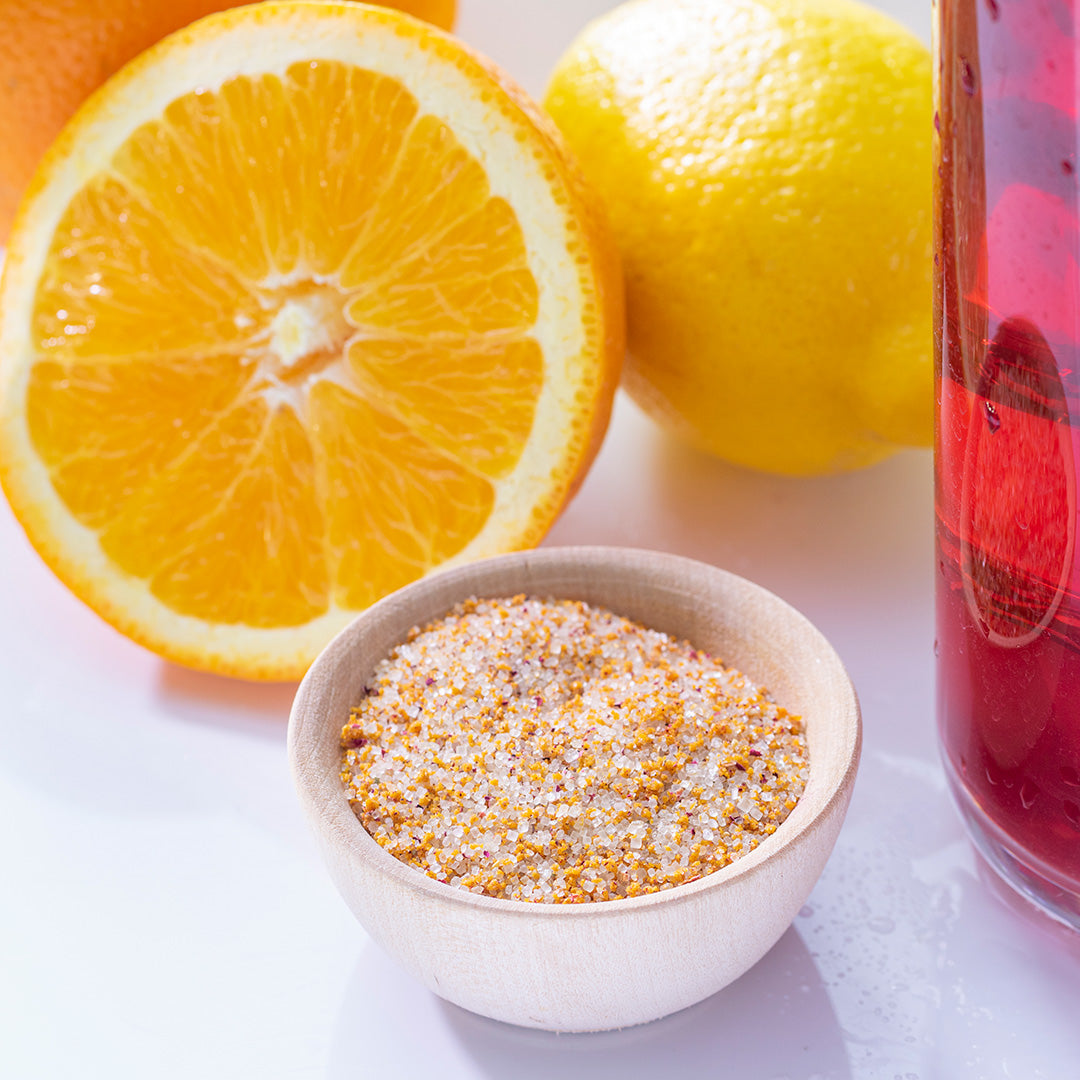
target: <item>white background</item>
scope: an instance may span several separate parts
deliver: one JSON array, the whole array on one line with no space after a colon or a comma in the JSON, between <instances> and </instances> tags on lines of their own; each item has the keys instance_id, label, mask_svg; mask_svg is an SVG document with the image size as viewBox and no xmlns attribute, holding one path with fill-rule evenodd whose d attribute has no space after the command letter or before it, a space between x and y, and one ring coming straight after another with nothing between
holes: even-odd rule
<instances>
[{"instance_id":1,"label":"white background","mask_svg":"<svg viewBox=\"0 0 1080 1080\"><path fill-rule=\"evenodd\" d=\"M945 794L933 731L931 457L911 451L862 474L821 480L782 480L740 471L679 448L622 398L605 446L590 478L547 542L628 544L683 553L731 569L776 591L815 621L838 648L860 692L865 718L865 751L854 799L836 850L809 902L772 952L735 985L684 1013L640 1028L594 1036L558 1036L520 1030L473 1016L426 993L371 944L332 889L298 812L285 763L285 730L293 687L248 685L171 667L116 635L63 590L36 559L4 506L0 512L0 1077L15 1079L414 1077L624 1080L685 1075L771 1080L823 1078L1070 1080L1080 1074L1080 941L1011 898L974 857ZM538 94L557 55L584 22L611 5L603 0L463 0L458 32ZM930 12L921 4L892 0L891 11L928 41Z\"/></svg>"}]
</instances>

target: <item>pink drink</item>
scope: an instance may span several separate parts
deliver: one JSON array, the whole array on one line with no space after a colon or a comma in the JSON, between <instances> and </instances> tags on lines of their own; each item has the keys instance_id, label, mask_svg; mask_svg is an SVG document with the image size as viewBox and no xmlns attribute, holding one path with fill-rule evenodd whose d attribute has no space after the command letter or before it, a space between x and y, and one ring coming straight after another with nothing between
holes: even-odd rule
<instances>
[{"instance_id":1,"label":"pink drink","mask_svg":"<svg viewBox=\"0 0 1080 1080\"><path fill-rule=\"evenodd\" d=\"M938 715L946 765L962 812L980 848L1010 882L1065 920L1080 928L1080 557L1076 546L1076 464L1080 448L1080 214L1077 171L1077 56L1075 0L941 0L939 11L937 114L938 143L936 280L938 400L936 483L938 578Z\"/></svg>"}]
</instances>

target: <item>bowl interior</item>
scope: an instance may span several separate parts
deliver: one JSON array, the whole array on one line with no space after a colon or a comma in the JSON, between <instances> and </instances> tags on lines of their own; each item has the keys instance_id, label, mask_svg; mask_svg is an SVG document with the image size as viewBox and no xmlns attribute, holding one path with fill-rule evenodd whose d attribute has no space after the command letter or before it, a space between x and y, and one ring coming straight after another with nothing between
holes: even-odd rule
<instances>
[{"instance_id":1,"label":"bowl interior","mask_svg":"<svg viewBox=\"0 0 1080 1080\"><path fill-rule=\"evenodd\" d=\"M782 845L808 829L853 783L862 733L856 696L841 662L823 635L797 611L758 585L706 564L666 554L618 548L551 548L517 553L462 566L414 583L381 601L356 619L321 653L299 689L290 720L290 757L300 798L323 842L346 845L358 859L381 861L384 870L426 889L436 888L467 904L552 908L564 912L646 903L717 884L721 879L748 871ZM471 596L500 597L522 594L586 601L682 639L745 673L806 724L811 776L801 800L783 825L756 849L719 871L688 885L611 904L539 905L480 896L436 882L393 858L370 838L350 809L339 775L339 733L377 665L411 630L444 616L455 604Z\"/></svg>"}]
</instances>

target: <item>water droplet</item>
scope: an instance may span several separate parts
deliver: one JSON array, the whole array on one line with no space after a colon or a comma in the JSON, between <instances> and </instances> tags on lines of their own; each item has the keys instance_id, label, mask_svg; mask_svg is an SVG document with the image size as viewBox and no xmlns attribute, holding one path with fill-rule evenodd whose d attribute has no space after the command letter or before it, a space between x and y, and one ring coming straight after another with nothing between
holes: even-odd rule
<instances>
[{"instance_id":1,"label":"water droplet","mask_svg":"<svg viewBox=\"0 0 1080 1080\"><path fill-rule=\"evenodd\" d=\"M974 70L969 62L965 58L960 58L961 70L961 84L964 91L969 95L974 95L976 91L976 78Z\"/></svg>"},{"instance_id":2,"label":"water droplet","mask_svg":"<svg viewBox=\"0 0 1080 1080\"><path fill-rule=\"evenodd\" d=\"M988 13L992 21L998 21L1000 14L1000 9L997 0L985 0Z\"/></svg>"},{"instance_id":3,"label":"water droplet","mask_svg":"<svg viewBox=\"0 0 1080 1080\"><path fill-rule=\"evenodd\" d=\"M1075 827L1080 828L1080 806L1066 799L1063 804L1064 814Z\"/></svg>"},{"instance_id":4,"label":"water droplet","mask_svg":"<svg viewBox=\"0 0 1080 1080\"><path fill-rule=\"evenodd\" d=\"M1030 809L1036 800L1039 794L1039 788L1029 780L1025 780L1021 786L1019 794L1022 804L1025 809Z\"/></svg>"},{"instance_id":5,"label":"water droplet","mask_svg":"<svg viewBox=\"0 0 1080 1080\"><path fill-rule=\"evenodd\" d=\"M997 414L993 403L989 401L984 401L984 408L986 415L988 425L991 433L995 433L1000 429L1001 423L1000 417Z\"/></svg>"},{"instance_id":6,"label":"water droplet","mask_svg":"<svg viewBox=\"0 0 1080 1080\"><path fill-rule=\"evenodd\" d=\"M1075 769L1069 766L1062 766L1060 769L1061 780L1067 785L1080 787L1080 773Z\"/></svg>"},{"instance_id":7,"label":"water droplet","mask_svg":"<svg viewBox=\"0 0 1080 1080\"><path fill-rule=\"evenodd\" d=\"M933 116L933 123L935 131L940 134L941 129L939 112L935 109Z\"/></svg>"}]
</instances>

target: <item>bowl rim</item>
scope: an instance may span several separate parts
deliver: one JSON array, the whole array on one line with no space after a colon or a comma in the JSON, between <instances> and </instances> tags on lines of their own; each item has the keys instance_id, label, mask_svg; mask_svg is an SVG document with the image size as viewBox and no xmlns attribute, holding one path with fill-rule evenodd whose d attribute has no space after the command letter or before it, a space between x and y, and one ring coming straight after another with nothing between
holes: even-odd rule
<instances>
[{"instance_id":1,"label":"bowl rim","mask_svg":"<svg viewBox=\"0 0 1080 1080\"><path fill-rule=\"evenodd\" d=\"M665 552L621 546L577 545L540 548L489 557L436 572L396 590L356 616L319 654L297 689L288 723L288 757L294 784L311 827L375 872L424 893L437 902L505 916L536 919L603 918L694 901L709 892L728 888L782 853L802 846L830 819L840 803L846 803L858 769L862 742L861 710L855 688L834 647L804 614L765 587L711 563ZM567 903L515 900L471 892L430 877L384 850L365 829L344 795L331 806L323 803L319 784L327 781L300 752L310 725L319 722L314 713L321 680L348 658L357 626L392 606L402 606L457 578L462 586L487 569L500 569L514 565L573 566L609 564L613 561L631 567L672 570L680 567L718 576L731 586L752 594L814 642L821 666L819 678L833 678L843 694L837 720L844 720L844 763L819 807L792 832L784 832L790 817L748 854L693 881L637 897L621 897L603 901ZM465 589L461 600L478 593Z\"/></svg>"}]
</instances>

